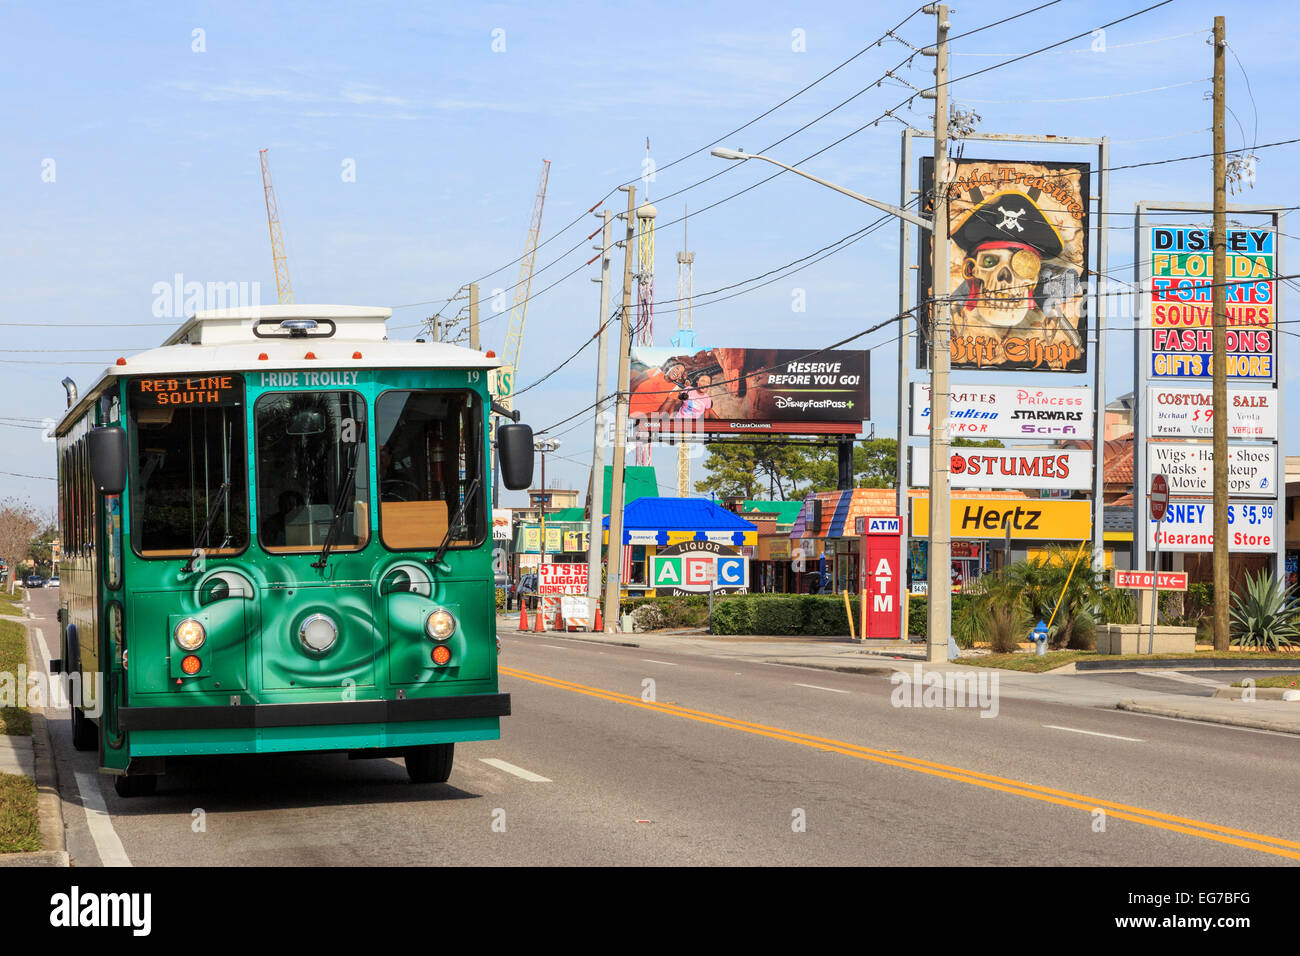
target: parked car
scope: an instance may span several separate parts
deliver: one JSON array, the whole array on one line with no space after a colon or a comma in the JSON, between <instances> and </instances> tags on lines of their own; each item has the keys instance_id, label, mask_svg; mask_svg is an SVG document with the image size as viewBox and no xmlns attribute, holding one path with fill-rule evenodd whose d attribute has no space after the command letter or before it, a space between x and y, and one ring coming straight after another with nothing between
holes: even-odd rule
<instances>
[{"instance_id":1,"label":"parked car","mask_svg":"<svg viewBox=\"0 0 1300 956\"><path fill-rule=\"evenodd\" d=\"M46 581L38 575L34 574L26 577L23 582L23 586L28 589L44 587Z\"/></svg>"},{"instance_id":2,"label":"parked car","mask_svg":"<svg viewBox=\"0 0 1300 956\"><path fill-rule=\"evenodd\" d=\"M537 573L530 573L525 575L520 579L519 586L519 596L521 600L526 600L528 609L535 609L538 603L537 599L538 577Z\"/></svg>"},{"instance_id":3,"label":"parked car","mask_svg":"<svg viewBox=\"0 0 1300 956\"><path fill-rule=\"evenodd\" d=\"M56 588L60 586L60 580L57 574L50 577L46 583L46 587L52 587Z\"/></svg>"}]
</instances>

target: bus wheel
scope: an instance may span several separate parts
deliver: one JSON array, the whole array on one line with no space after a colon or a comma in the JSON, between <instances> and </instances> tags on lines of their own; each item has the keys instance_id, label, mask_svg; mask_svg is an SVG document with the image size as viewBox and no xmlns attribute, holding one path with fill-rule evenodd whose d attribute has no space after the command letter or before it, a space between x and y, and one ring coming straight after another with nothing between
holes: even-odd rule
<instances>
[{"instance_id":1,"label":"bus wheel","mask_svg":"<svg viewBox=\"0 0 1300 956\"><path fill-rule=\"evenodd\" d=\"M119 797L130 798L155 795L158 776L151 774L142 774L140 775L119 775L114 778L114 784L115 790Z\"/></svg>"},{"instance_id":2,"label":"bus wheel","mask_svg":"<svg viewBox=\"0 0 1300 956\"><path fill-rule=\"evenodd\" d=\"M420 747L409 750L405 756L405 764L412 783L444 783L449 779L454 759L454 742Z\"/></svg>"},{"instance_id":3,"label":"bus wheel","mask_svg":"<svg viewBox=\"0 0 1300 956\"><path fill-rule=\"evenodd\" d=\"M74 749L81 752L96 751L98 747L98 728L91 720L86 717L81 709L74 704L71 708L72 738Z\"/></svg>"}]
</instances>

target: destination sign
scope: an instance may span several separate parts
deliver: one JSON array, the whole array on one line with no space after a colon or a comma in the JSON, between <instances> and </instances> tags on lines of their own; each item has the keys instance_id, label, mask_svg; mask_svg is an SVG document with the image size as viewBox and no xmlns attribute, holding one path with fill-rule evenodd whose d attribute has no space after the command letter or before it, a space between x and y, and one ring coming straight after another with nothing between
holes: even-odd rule
<instances>
[{"instance_id":1,"label":"destination sign","mask_svg":"<svg viewBox=\"0 0 1300 956\"><path fill-rule=\"evenodd\" d=\"M223 405L238 403L242 398L242 380L232 375L213 375L139 379L133 382L132 395L135 404L166 406Z\"/></svg>"}]
</instances>

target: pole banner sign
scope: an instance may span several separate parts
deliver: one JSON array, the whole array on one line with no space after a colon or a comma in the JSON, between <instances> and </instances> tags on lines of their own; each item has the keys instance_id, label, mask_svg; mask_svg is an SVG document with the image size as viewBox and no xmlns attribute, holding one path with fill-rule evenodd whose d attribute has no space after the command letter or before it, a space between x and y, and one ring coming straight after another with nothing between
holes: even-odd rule
<instances>
[{"instance_id":1,"label":"pole banner sign","mask_svg":"<svg viewBox=\"0 0 1300 956\"><path fill-rule=\"evenodd\" d=\"M1212 334L1213 250L1209 228L1158 226L1150 229L1150 377L1154 379L1207 379L1211 378ZM1270 229L1232 228L1227 230L1226 308L1227 312L1227 378L1241 381L1268 382L1275 378L1276 332L1274 266L1275 235Z\"/></svg>"},{"instance_id":2,"label":"pole banner sign","mask_svg":"<svg viewBox=\"0 0 1300 956\"><path fill-rule=\"evenodd\" d=\"M1084 500L1062 500L957 498L950 501L950 523L952 537L974 539L1056 540L1079 541L1091 538L1092 533L1090 501ZM928 495L911 498L912 536L925 538L929 532L929 502Z\"/></svg>"},{"instance_id":3,"label":"pole banner sign","mask_svg":"<svg viewBox=\"0 0 1300 956\"><path fill-rule=\"evenodd\" d=\"M1160 528L1160 551L1207 552L1214 550L1213 506L1210 501L1171 501ZM1229 553L1250 553L1273 552L1277 550L1276 506L1272 504L1241 502L1233 502L1228 505ZM1147 523L1147 548L1154 550L1156 543L1156 524Z\"/></svg>"},{"instance_id":4,"label":"pole banner sign","mask_svg":"<svg viewBox=\"0 0 1300 956\"><path fill-rule=\"evenodd\" d=\"M1186 591L1188 587L1188 574L1184 572L1161 572L1117 570L1112 571L1113 577L1113 586L1117 588L1137 590L1152 590L1154 584L1162 591Z\"/></svg>"},{"instance_id":5,"label":"pole banner sign","mask_svg":"<svg viewBox=\"0 0 1300 956\"><path fill-rule=\"evenodd\" d=\"M1092 488L1092 450L1030 449L1020 451L1012 449L953 447L950 454L949 471L950 486L955 488L1016 489L1054 489L1083 491ZM912 484L917 487L929 487L929 448L911 446Z\"/></svg>"},{"instance_id":6,"label":"pole banner sign","mask_svg":"<svg viewBox=\"0 0 1300 956\"><path fill-rule=\"evenodd\" d=\"M1213 445L1209 443L1152 443L1148 446L1148 469L1150 473L1163 473L1168 480L1170 493L1176 495L1211 495L1213 491ZM1277 468L1276 445L1233 445L1228 448L1229 463L1228 486L1230 495L1277 498Z\"/></svg>"},{"instance_id":7,"label":"pole banner sign","mask_svg":"<svg viewBox=\"0 0 1300 956\"><path fill-rule=\"evenodd\" d=\"M629 412L636 432L684 432L727 433L773 432L803 434L859 434L869 415L869 353L864 350L840 350L713 348L686 354L673 349L640 347L632 349Z\"/></svg>"},{"instance_id":8,"label":"pole banner sign","mask_svg":"<svg viewBox=\"0 0 1300 956\"><path fill-rule=\"evenodd\" d=\"M1213 438L1213 409L1212 390L1208 388L1157 385L1147 387L1148 436L1155 437ZM1229 439L1277 439L1278 421L1276 391L1272 389L1230 389L1228 393L1227 435Z\"/></svg>"},{"instance_id":9,"label":"pole banner sign","mask_svg":"<svg viewBox=\"0 0 1300 956\"><path fill-rule=\"evenodd\" d=\"M949 161L948 190L952 327L951 368L1086 372L1088 350L1085 287L1088 267L1089 163L1077 163L962 159ZM924 230L920 246L920 292L923 304L933 300L932 235ZM933 195L933 158L921 158L921 196ZM918 367L927 365L926 321L919 322ZM933 202L926 199L921 209L932 211Z\"/></svg>"},{"instance_id":10,"label":"pole banner sign","mask_svg":"<svg viewBox=\"0 0 1300 956\"><path fill-rule=\"evenodd\" d=\"M497 541L504 540L508 541L512 538L513 522L512 509L493 508L492 512L493 526L493 539Z\"/></svg>"},{"instance_id":11,"label":"pole banner sign","mask_svg":"<svg viewBox=\"0 0 1300 956\"><path fill-rule=\"evenodd\" d=\"M1092 434L1093 412L1090 387L1022 387L1006 385L977 386L959 384L950 386L950 434L955 437L1000 438L1086 438ZM930 424L930 387L928 383L914 382L911 386L911 435L921 437L928 436Z\"/></svg>"},{"instance_id":12,"label":"pole banner sign","mask_svg":"<svg viewBox=\"0 0 1300 956\"><path fill-rule=\"evenodd\" d=\"M540 594L560 595L564 594L587 595L588 565L579 563L547 563L540 566L538 588Z\"/></svg>"}]
</instances>

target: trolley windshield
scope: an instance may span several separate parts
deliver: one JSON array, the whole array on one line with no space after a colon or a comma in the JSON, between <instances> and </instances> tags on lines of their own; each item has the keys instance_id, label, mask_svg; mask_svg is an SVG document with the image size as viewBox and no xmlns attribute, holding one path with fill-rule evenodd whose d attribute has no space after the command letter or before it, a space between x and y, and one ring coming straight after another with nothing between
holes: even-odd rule
<instances>
[{"instance_id":1,"label":"trolley windshield","mask_svg":"<svg viewBox=\"0 0 1300 956\"><path fill-rule=\"evenodd\" d=\"M212 554L235 554L247 548L249 532L243 377L231 373L134 379L128 383L128 405L132 443L131 506L130 522L132 546L143 558L186 557L200 544Z\"/></svg>"}]
</instances>

